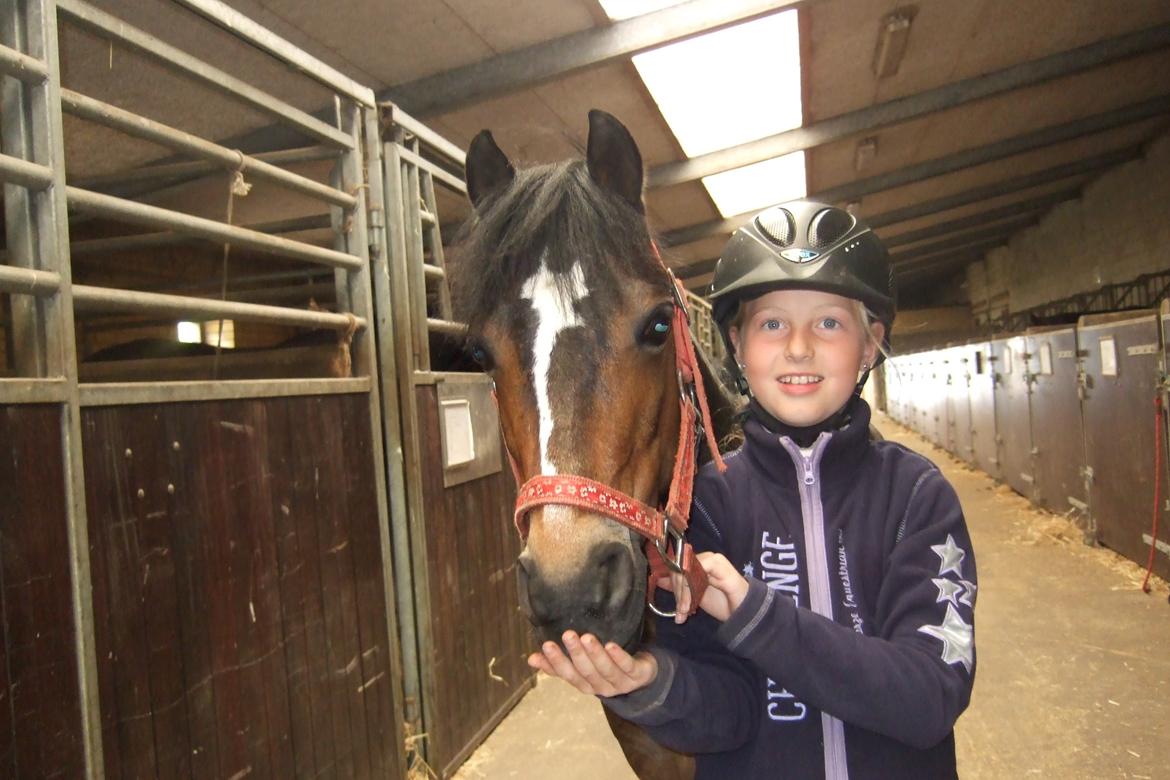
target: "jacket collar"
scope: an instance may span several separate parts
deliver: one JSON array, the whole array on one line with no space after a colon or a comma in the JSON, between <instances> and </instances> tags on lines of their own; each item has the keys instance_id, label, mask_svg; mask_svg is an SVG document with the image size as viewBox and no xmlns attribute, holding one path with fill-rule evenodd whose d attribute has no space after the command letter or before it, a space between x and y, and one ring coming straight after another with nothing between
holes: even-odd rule
<instances>
[{"instance_id":1,"label":"jacket collar","mask_svg":"<svg viewBox=\"0 0 1170 780\"><path fill-rule=\"evenodd\" d=\"M848 421L841 429L822 432L820 436L827 439L820 461L820 478L824 484L834 484L852 480L869 445L870 408L863 399L858 398L852 404ZM797 483L796 476L797 468L792 456L782 442L792 431L774 431L769 429L758 415L749 415L744 423L744 451L757 467L769 474L775 474L782 485L794 487Z\"/></svg>"}]
</instances>

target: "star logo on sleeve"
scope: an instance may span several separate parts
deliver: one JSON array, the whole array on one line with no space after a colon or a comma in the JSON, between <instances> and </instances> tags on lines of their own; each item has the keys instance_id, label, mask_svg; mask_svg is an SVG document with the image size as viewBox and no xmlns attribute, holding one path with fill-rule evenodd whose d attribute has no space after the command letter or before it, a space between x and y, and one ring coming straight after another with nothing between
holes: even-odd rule
<instances>
[{"instance_id":1,"label":"star logo on sleeve","mask_svg":"<svg viewBox=\"0 0 1170 780\"><path fill-rule=\"evenodd\" d=\"M948 602L953 605L958 606L958 602L964 598L963 593L963 586L946 578L931 579L938 590L938 596L935 602Z\"/></svg>"},{"instance_id":2,"label":"star logo on sleeve","mask_svg":"<svg viewBox=\"0 0 1170 780\"><path fill-rule=\"evenodd\" d=\"M754 568L751 562L747 562L742 569L742 573L745 578L754 578Z\"/></svg>"},{"instance_id":3,"label":"star logo on sleeve","mask_svg":"<svg viewBox=\"0 0 1170 780\"><path fill-rule=\"evenodd\" d=\"M965 591L959 599L960 602L970 607L974 607L977 589L977 585L971 581L965 580L959 580Z\"/></svg>"},{"instance_id":4,"label":"star logo on sleeve","mask_svg":"<svg viewBox=\"0 0 1170 780\"><path fill-rule=\"evenodd\" d=\"M965 623L954 606L948 604L945 618L940 625L923 625L917 630L943 642L942 660L947 664L962 663L969 674L973 665L974 644L973 629L971 625Z\"/></svg>"},{"instance_id":5,"label":"star logo on sleeve","mask_svg":"<svg viewBox=\"0 0 1170 780\"><path fill-rule=\"evenodd\" d=\"M941 559L939 574L941 576L949 572L954 572L958 577L962 578L962 563L966 555L965 551L955 543L952 535L948 533L945 544L939 545L932 545L931 549Z\"/></svg>"}]
</instances>

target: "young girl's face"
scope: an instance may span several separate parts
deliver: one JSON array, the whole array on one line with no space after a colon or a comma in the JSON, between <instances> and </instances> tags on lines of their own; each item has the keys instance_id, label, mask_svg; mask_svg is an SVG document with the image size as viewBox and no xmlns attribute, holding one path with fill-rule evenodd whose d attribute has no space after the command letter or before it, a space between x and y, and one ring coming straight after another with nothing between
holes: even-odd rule
<instances>
[{"instance_id":1,"label":"young girl's face","mask_svg":"<svg viewBox=\"0 0 1170 780\"><path fill-rule=\"evenodd\" d=\"M729 334L753 395L770 414L790 426L805 427L822 422L842 407L854 392L863 362L872 366L885 329L880 323L873 324L869 333L858 318L857 303L839 295L811 290L800 289L772 291L745 303L739 326L730 328Z\"/></svg>"}]
</instances>

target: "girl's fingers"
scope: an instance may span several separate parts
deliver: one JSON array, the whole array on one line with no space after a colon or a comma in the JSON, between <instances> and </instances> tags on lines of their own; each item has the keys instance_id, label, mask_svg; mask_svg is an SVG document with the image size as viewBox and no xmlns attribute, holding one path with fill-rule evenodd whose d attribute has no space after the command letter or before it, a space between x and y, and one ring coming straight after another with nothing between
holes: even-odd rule
<instances>
[{"instance_id":1,"label":"girl's fingers","mask_svg":"<svg viewBox=\"0 0 1170 780\"><path fill-rule=\"evenodd\" d=\"M596 640L593 636L579 637L575 632L567 631L562 638L577 673L589 689L588 692L600 695L611 695L616 692L606 674L607 669L612 675L613 667L603 649L600 655L605 659L594 659L594 650L600 649ZM598 668L597 661L603 663L603 668ZM586 639L593 640L587 644Z\"/></svg>"},{"instance_id":2,"label":"girl's fingers","mask_svg":"<svg viewBox=\"0 0 1170 780\"><path fill-rule=\"evenodd\" d=\"M543 646L545 659L552 669L550 673L564 680L585 693L592 693L590 686L578 672L573 661L563 653L558 645L553 642L546 642Z\"/></svg>"}]
</instances>

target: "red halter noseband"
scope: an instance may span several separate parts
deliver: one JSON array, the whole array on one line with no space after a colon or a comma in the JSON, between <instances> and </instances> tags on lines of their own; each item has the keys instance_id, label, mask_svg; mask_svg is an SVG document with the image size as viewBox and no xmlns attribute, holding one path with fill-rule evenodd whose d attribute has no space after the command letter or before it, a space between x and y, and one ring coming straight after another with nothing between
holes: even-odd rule
<instances>
[{"instance_id":1,"label":"red halter noseband","mask_svg":"<svg viewBox=\"0 0 1170 780\"><path fill-rule=\"evenodd\" d=\"M674 614L660 612L652 603L657 579L672 572L683 573L692 593L690 613L695 613L707 585L707 578L685 536L689 520L699 438L704 435L721 472L726 468L719 454L689 325L689 318L681 285L661 260L656 245L651 243L653 254L668 275L674 299L673 332L680 397L680 428L672 478L665 509L655 509L617 490L587 478L573 475L537 475L523 483L518 492L514 520L522 539L526 539L528 530L527 514L533 508L549 504L575 507L606 516L646 537L645 552L651 568L646 596L648 605L655 613L668 617ZM521 485L521 474L509 451L509 457L517 484Z\"/></svg>"}]
</instances>

